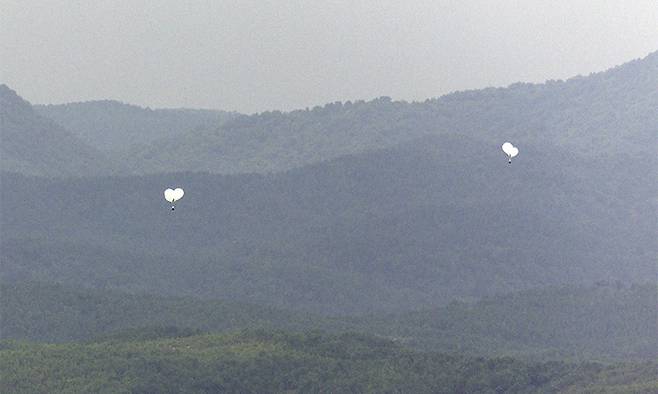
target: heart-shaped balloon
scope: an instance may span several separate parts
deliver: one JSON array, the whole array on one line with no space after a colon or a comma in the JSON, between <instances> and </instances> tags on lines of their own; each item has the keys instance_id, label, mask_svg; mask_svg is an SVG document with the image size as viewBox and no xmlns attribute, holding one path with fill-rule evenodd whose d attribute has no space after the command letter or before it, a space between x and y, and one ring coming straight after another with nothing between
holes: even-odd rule
<instances>
[{"instance_id":1,"label":"heart-shaped balloon","mask_svg":"<svg viewBox=\"0 0 658 394\"><path fill-rule=\"evenodd\" d=\"M511 143L507 142L505 142L502 146L502 150L511 158L516 156L519 152L518 148L514 147Z\"/></svg>"},{"instance_id":2,"label":"heart-shaped balloon","mask_svg":"<svg viewBox=\"0 0 658 394\"><path fill-rule=\"evenodd\" d=\"M181 188L171 189L169 188L164 191L164 196L167 201L171 203L175 203L174 202L179 200L183 197L184 193L183 189Z\"/></svg>"}]
</instances>

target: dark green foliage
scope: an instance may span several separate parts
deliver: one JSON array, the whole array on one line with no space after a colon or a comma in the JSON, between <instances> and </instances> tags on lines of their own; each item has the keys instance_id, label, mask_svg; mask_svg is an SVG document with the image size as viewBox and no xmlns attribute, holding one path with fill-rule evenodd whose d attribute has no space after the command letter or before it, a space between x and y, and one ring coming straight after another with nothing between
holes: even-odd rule
<instances>
[{"instance_id":1,"label":"dark green foliage","mask_svg":"<svg viewBox=\"0 0 658 394\"><path fill-rule=\"evenodd\" d=\"M10 339L57 342L71 340L172 337L187 336L202 331L211 332L261 327L269 327L302 330L317 328L336 332L348 330L378 334L417 349L492 356L503 355L535 359L618 360L650 360L658 357L658 338L656 331L658 297L655 285L624 287L620 285L599 285L589 288L560 288L529 291L485 299L476 303L455 302L443 308L395 315L342 318L326 318L253 305L192 299L123 294L118 292L76 289L41 283L0 285L0 331L2 339Z\"/></svg>"},{"instance_id":2,"label":"dark green foliage","mask_svg":"<svg viewBox=\"0 0 658 394\"><path fill-rule=\"evenodd\" d=\"M314 318L269 307L233 302L205 301L189 298L160 297L147 295L130 295L117 292L86 289L77 289L55 284L38 283L0 284L0 317L0 338L55 342L101 338L110 338L115 335L128 336L138 333L153 332L155 336L160 331L172 330L172 336L179 330L191 330L187 334L199 331L221 331L260 327L272 327L298 329L313 327Z\"/></svg>"},{"instance_id":3,"label":"dark green foliage","mask_svg":"<svg viewBox=\"0 0 658 394\"><path fill-rule=\"evenodd\" d=\"M619 360L636 359L655 360L658 356L658 333L656 325L658 321L658 289L655 284L628 287L618 284L601 284L588 288L557 288L527 291L488 298L475 303L454 302L443 308L368 319L362 327L378 334L395 337L409 346L454 352L487 355L506 355L548 359L580 359Z\"/></svg>"},{"instance_id":4,"label":"dark green foliage","mask_svg":"<svg viewBox=\"0 0 658 394\"><path fill-rule=\"evenodd\" d=\"M538 364L529 364L506 358L493 359L471 358L409 351L387 340L358 334L327 335L315 332L300 334L261 330L225 335L207 335L145 341L113 341L88 344L44 345L5 343L0 353L0 368L3 372L0 388L2 392L74 392L191 393L218 392L260 393L281 392L299 393L318 392L344 393L348 392L471 393L544 393L602 388L607 390L644 387L639 392L647 392L658 387L656 376L658 365L652 364L605 367L594 364L571 365L557 362Z\"/></svg>"},{"instance_id":5,"label":"dark green foliage","mask_svg":"<svg viewBox=\"0 0 658 394\"><path fill-rule=\"evenodd\" d=\"M180 328L173 326L145 326L147 327L133 328L112 332L108 334L96 336L92 341L95 342L105 342L116 341L120 342L131 341L143 341L167 338L181 338L204 334L200 329Z\"/></svg>"}]
</instances>

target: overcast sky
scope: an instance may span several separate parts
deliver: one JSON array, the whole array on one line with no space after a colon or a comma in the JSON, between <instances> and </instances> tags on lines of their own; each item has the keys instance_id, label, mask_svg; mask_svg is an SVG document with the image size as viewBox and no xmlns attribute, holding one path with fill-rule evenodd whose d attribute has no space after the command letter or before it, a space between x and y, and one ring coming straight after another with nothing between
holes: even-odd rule
<instances>
[{"instance_id":1,"label":"overcast sky","mask_svg":"<svg viewBox=\"0 0 658 394\"><path fill-rule=\"evenodd\" d=\"M411 101L439 96L457 90L507 85L517 81L540 82L600 71L658 50L658 0L608 1L545 0L503 1L374 0L360 1L265 0L205 1L162 0L152 1L61 1L0 0L0 79L32 103L58 103L99 99L113 99L150 107L199 107L253 112L274 109L288 110L332 102L388 96Z\"/></svg>"}]
</instances>

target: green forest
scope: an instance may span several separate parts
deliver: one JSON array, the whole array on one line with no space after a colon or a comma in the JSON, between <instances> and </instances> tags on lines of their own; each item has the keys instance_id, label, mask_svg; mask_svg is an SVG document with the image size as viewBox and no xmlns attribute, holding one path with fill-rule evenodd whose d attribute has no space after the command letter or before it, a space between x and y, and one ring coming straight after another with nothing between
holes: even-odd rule
<instances>
[{"instance_id":1,"label":"green forest","mask_svg":"<svg viewBox=\"0 0 658 394\"><path fill-rule=\"evenodd\" d=\"M8 342L0 342L0 367L3 372L0 388L1 392L134 393L207 393L212 392L255 393L361 392L382 393L404 392L423 393L570 393L588 392L607 393L652 393L658 390L658 364L650 363L605 366L594 363L569 364L564 362L526 363L507 358L489 359L410 351L389 340L362 334L345 334L331 335L315 332L296 334L279 331L257 330L218 335L190 335L186 333L166 333L162 338L152 334L148 339L135 338L135 332L98 342L45 345Z\"/></svg>"},{"instance_id":2,"label":"green forest","mask_svg":"<svg viewBox=\"0 0 658 394\"><path fill-rule=\"evenodd\" d=\"M34 282L0 285L0 316L0 339L25 340L43 342L89 341L131 330L157 329L187 330L194 333L225 332L257 328L299 331L316 330L337 333L347 331L371 333L393 340L409 348L482 356L503 355L532 360L597 360L603 362L655 360L658 356L658 337L656 333L658 290L655 285L600 284L592 287L566 287L527 291L486 298L476 302L454 302L444 307L405 313L353 316L324 316L253 304L148 295L129 295L115 291L83 289L59 285Z\"/></svg>"},{"instance_id":3,"label":"green forest","mask_svg":"<svg viewBox=\"0 0 658 394\"><path fill-rule=\"evenodd\" d=\"M599 73L540 84L517 83L506 87L457 92L419 102L396 101L387 97L334 103L287 112L271 111L249 115L217 110L152 109L110 100L34 106L5 84L0 85L0 393L658 393L658 289L656 285L658 165L654 142L658 129L658 51L645 57ZM183 187L186 193L173 212L161 193L166 187ZM510 139L521 151L510 165L499 145Z\"/></svg>"}]
</instances>

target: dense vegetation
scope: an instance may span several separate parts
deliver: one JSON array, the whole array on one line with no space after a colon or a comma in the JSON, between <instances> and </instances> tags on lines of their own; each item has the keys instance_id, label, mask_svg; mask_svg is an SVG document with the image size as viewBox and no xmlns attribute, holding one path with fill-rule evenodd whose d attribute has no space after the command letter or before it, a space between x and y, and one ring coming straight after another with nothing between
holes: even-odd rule
<instances>
[{"instance_id":1,"label":"dense vegetation","mask_svg":"<svg viewBox=\"0 0 658 394\"><path fill-rule=\"evenodd\" d=\"M190 393L223 392L258 393L283 392L296 393L319 392L345 393L350 392L477 393L532 393L571 392L622 392L651 393L658 389L658 364L622 365L606 367L595 364L571 365L559 362L528 364L503 358L489 360L409 351L387 340L356 334L327 335L318 333L294 334L282 332L255 331L236 334L191 336L159 339L135 340L134 335L90 344L41 345L5 342L0 345L0 368L4 372L0 384L0 392L31 392L166 393L183 392Z\"/></svg>"},{"instance_id":2,"label":"dense vegetation","mask_svg":"<svg viewBox=\"0 0 658 394\"><path fill-rule=\"evenodd\" d=\"M8 280L52 281L99 288L244 301L320 313L335 314L408 310L442 305L458 297L477 297L547 285L621 280L626 283L642 282L655 273L655 216L645 214L655 209L656 184L645 179L654 170L655 160L617 156L604 160L583 160L549 151L525 151L532 159L520 158L510 167L498 151L464 138L438 137L386 150L345 158L276 175L249 175L167 174L139 177L50 180L3 174L0 195L0 224L3 229L1 274ZM164 186L182 185L188 192L176 212L170 212L161 196Z\"/></svg>"},{"instance_id":3,"label":"dense vegetation","mask_svg":"<svg viewBox=\"0 0 658 394\"><path fill-rule=\"evenodd\" d=\"M422 349L434 349L444 351L493 356L500 355L546 359L632 360L637 359L655 360L658 356L658 289L655 284L626 287L622 284L600 284L589 288L556 288L526 291L487 298L475 303L454 302L444 308L370 318L363 330L397 338L407 345Z\"/></svg>"},{"instance_id":4,"label":"dense vegetation","mask_svg":"<svg viewBox=\"0 0 658 394\"><path fill-rule=\"evenodd\" d=\"M90 339L129 329L140 329L144 327L175 327L183 329L189 328L204 331L223 331L247 328L270 327L293 329L308 329L314 326L314 317L297 314L269 307L233 302L205 301L192 298L159 297L150 295L130 295L112 291L70 288L62 285L42 283L17 283L13 284L0 284L0 339L8 339L56 342Z\"/></svg>"},{"instance_id":5,"label":"dense vegetation","mask_svg":"<svg viewBox=\"0 0 658 394\"><path fill-rule=\"evenodd\" d=\"M393 315L331 318L291 312L274 308L231 302L206 301L190 298L159 297L148 295L129 295L111 291L86 290L42 283L0 284L0 339L10 339L54 342L91 339L128 329L137 330L147 327L155 327L210 332L262 327L298 330L321 329L333 332L350 331L376 333L417 349L493 356L502 355L538 359L652 360L658 357L658 338L656 331L658 297L655 285L625 287L621 285L599 285L588 288L559 288L530 291L488 298L476 303L455 302L443 308Z\"/></svg>"}]
</instances>

